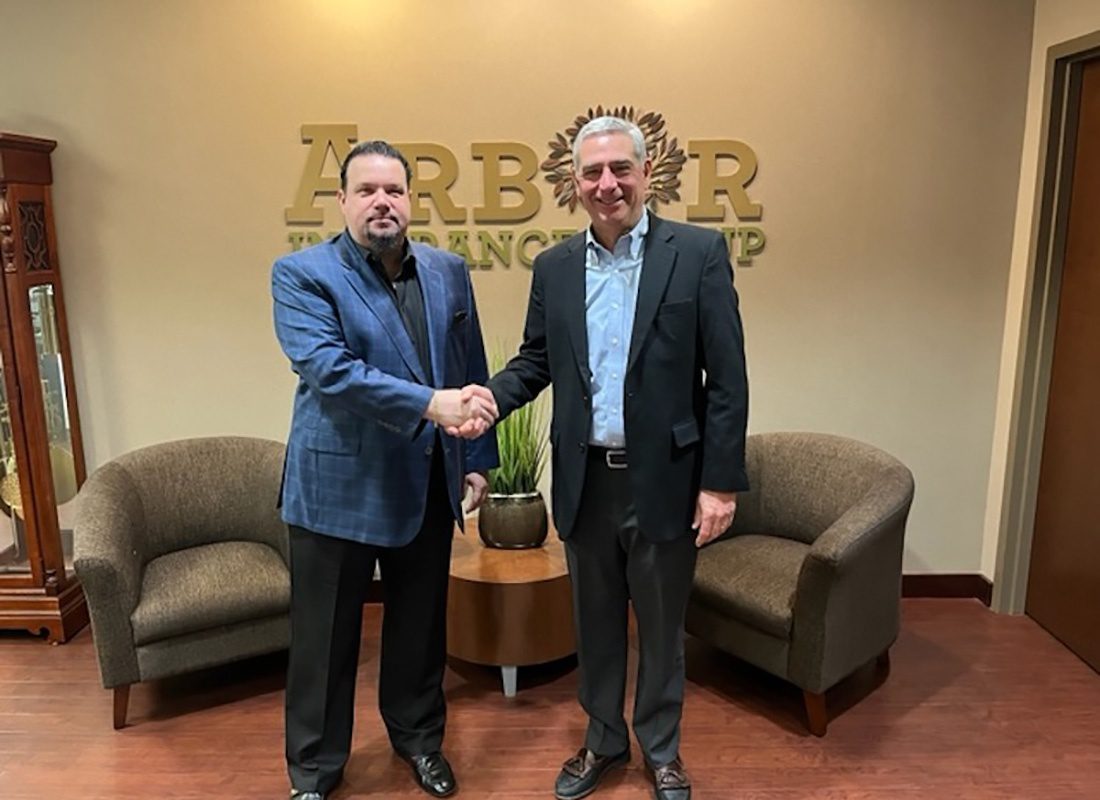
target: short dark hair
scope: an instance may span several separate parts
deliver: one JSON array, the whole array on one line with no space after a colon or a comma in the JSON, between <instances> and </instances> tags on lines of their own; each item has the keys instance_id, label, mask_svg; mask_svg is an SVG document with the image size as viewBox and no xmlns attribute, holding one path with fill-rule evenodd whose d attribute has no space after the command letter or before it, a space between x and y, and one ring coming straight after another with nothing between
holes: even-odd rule
<instances>
[{"instance_id":1,"label":"short dark hair","mask_svg":"<svg viewBox=\"0 0 1100 800\"><path fill-rule=\"evenodd\" d=\"M365 155L379 155L397 160L404 166L407 183L411 185L412 177L412 171L409 163L402 153L386 141L380 140L371 140L358 143L351 150L342 163L340 171L340 184L342 192L347 190L347 172L350 162L357 157Z\"/></svg>"}]
</instances>

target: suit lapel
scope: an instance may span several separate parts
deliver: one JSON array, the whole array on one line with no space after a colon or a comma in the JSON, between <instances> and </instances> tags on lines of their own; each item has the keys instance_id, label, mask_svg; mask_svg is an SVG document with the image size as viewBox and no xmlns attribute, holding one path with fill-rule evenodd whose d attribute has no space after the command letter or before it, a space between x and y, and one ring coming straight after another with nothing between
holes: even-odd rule
<instances>
[{"instance_id":1,"label":"suit lapel","mask_svg":"<svg viewBox=\"0 0 1100 800\"><path fill-rule=\"evenodd\" d=\"M650 229L646 239L646 243L627 365L627 372L631 369L639 354L649 328L652 324L671 275L677 252L671 243L672 235L671 230L663 224L659 218L650 214Z\"/></svg>"},{"instance_id":2,"label":"suit lapel","mask_svg":"<svg viewBox=\"0 0 1100 800\"><path fill-rule=\"evenodd\" d=\"M444 387L444 362L446 351L446 340L451 320L447 314L446 289L444 278L430 254L426 249L413 244L413 252L417 261L418 276L424 304L429 341L429 348L433 377L432 385L437 388Z\"/></svg>"},{"instance_id":3,"label":"suit lapel","mask_svg":"<svg viewBox=\"0 0 1100 800\"><path fill-rule=\"evenodd\" d=\"M421 367L412 341L406 329L396 306L380 279L371 268L354 243L346 233L341 236L341 246L339 250L341 261L347 269L345 276L352 287L376 317L392 341L397 351L417 380L424 384L428 383Z\"/></svg>"},{"instance_id":4,"label":"suit lapel","mask_svg":"<svg viewBox=\"0 0 1100 800\"><path fill-rule=\"evenodd\" d=\"M575 361L581 376L583 384L587 386L591 378L588 356L586 309L586 255L585 238L581 236L574 239L571 247L565 252L563 262L560 267L562 273L563 289L562 307L568 310L566 321ZM579 313L572 313L571 309L579 309Z\"/></svg>"}]
</instances>

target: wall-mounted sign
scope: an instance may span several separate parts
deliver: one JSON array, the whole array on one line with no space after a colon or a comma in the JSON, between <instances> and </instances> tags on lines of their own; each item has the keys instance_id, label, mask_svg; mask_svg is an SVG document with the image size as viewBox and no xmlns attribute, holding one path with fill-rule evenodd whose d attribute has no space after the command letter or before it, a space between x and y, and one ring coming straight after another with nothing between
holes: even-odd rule
<instances>
[{"instance_id":1,"label":"wall-mounted sign","mask_svg":"<svg viewBox=\"0 0 1100 800\"><path fill-rule=\"evenodd\" d=\"M687 221L712 225L725 234L733 261L747 266L764 250L766 236L759 223L764 205L751 200L747 189L757 172L757 155L747 143L734 139L689 139L682 148L677 137L670 137L662 115L626 107L606 109L598 107L576 117L570 125L550 138L547 156L540 162L535 148L517 141L473 142L468 150L480 179L482 203L465 207L456 202L451 191L460 178L460 161L455 152L443 144L422 142L394 143L412 165L410 238L441 246L464 257L471 269L529 267L538 251L572 235L585 224L582 213L576 227L547 228L536 225L544 201L543 188L552 186L552 202L574 213L578 203L571 177L573 139L586 122L605 113L634 121L642 130L653 167L647 199L651 209L682 202L680 173L690 157L699 165L696 195L685 207ZM326 211L317 201L336 196L340 176L324 169L331 155L339 165L359 138L356 124L303 124L300 138L308 150L292 204L284 210L289 242L293 250L319 242L334 232L323 232ZM446 242L424 227L434 222L445 227Z\"/></svg>"}]
</instances>

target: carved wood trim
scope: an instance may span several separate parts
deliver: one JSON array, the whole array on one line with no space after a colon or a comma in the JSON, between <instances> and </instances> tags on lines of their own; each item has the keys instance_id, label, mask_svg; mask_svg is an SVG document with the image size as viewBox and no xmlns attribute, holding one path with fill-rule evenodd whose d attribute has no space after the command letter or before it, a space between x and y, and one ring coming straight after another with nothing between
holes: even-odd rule
<instances>
[{"instance_id":1,"label":"carved wood trim","mask_svg":"<svg viewBox=\"0 0 1100 800\"><path fill-rule=\"evenodd\" d=\"M0 186L0 262L2 262L4 272L15 272L15 248L10 207L7 200L7 186Z\"/></svg>"},{"instance_id":2,"label":"carved wood trim","mask_svg":"<svg viewBox=\"0 0 1100 800\"><path fill-rule=\"evenodd\" d=\"M21 201L18 205L25 264L28 271L41 271L50 269L46 223L45 203L40 201Z\"/></svg>"}]
</instances>

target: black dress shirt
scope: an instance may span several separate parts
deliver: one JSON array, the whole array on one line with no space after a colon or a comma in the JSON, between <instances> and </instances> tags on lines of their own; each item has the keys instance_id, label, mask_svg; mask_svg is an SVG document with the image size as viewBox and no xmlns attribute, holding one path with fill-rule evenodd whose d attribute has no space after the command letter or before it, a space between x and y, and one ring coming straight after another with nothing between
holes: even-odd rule
<instances>
[{"instance_id":1,"label":"black dress shirt","mask_svg":"<svg viewBox=\"0 0 1100 800\"><path fill-rule=\"evenodd\" d=\"M412 341L428 384L432 384L432 368L426 314L419 282L415 257L406 241L400 272L396 278L391 280L382 262L365 248L359 247L367 262L383 284L398 308L406 330Z\"/></svg>"}]
</instances>

